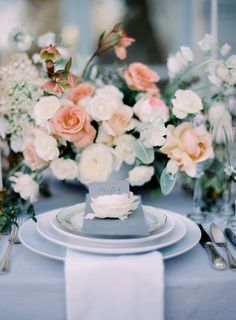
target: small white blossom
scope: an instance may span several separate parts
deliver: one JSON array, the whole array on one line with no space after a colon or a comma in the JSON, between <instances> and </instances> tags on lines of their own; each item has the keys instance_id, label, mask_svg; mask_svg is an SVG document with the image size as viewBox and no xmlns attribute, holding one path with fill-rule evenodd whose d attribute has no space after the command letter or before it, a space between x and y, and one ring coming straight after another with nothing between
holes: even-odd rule
<instances>
[{"instance_id":1,"label":"small white blossom","mask_svg":"<svg viewBox=\"0 0 236 320\"><path fill-rule=\"evenodd\" d=\"M118 157L128 164L133 164L135 160L135 155L134 146L135 138L131 135L126 134L119 136L116 142L115 152Z\"/></svg>"},{"instance_id":2,"label":"small white blossom","mask_svg":"<svg viewBox=\"0 0 236 320\"><path fill-rule=\"evenodd\" d=\"M149 122L140 127L140 139L147 148L151 148L157 146L162 146L165 142L165 136L167 132L167 130L162 119L158 117L159 118L157 118L151 122Z\"/></svg>"},{"instance_id":3,"label":"small white blossom","mask_svg":"<svg viewBox=\"0 0 236 320\"><path fill-rule=\"evenodd\" d=\"M55 113L61 106L60 101L57 97L53 96L50 96L46 97L42 97L37 103L34 108L33 112L36 124L40 126L45 126L48 120L49 120L53 117Z\"/></svg>"},{"instance_id":4,"label":"small white blossom","mask_svg":"<svg viewBox=\"0 0 236 320\"><path fill-rule=\"evenodd\" d=\"M225 43L220 49L220 53L222 56L226 56L230 51L231 50L231 46L227 43Z\"/></svg>"},{"instance_id":5,"label":"small white blossom","mask_svg":"<svg viewBox=\"0 0 236 320\"><path fill-rule=\"evenodd\" d=\"M28 200L33 203L37 201L38 200L39 186L32 178L31 176L27 174L23 174L22 172L16 172L14 176L10 177L10 181L12 182L13 191L20 194L21 198L27 201Z\"/></svg>"},{"instance_id":6,"label":"small white blossom","mask_svg":"<svg viewBox=\"0 0 236 320\"><path fill-rule=\"evenodd\" d=\"M146 182L150 181L152 177L154 174L154 168L151 166L138 166L129 171L129 175L128 179L131 186L141 186L145 184Z\"/></svg>"},{"instance_id":7,"label":"small white blossom","mask_svg":"<svg viewBox=\"0 0 236 320\"><path fill-rule=\"evenodd\" d=\"M203 39L202 40L198 42L198 44L201 50L205 52L213 50L216 48L217 42L214 36L209 34L205 34Z\"/></svg>"},{"instance_id":8,"label":"small white blossom","mask_svg":"<svg viewBox=\"0 0 236 320\"><path fill-rule=\"evenodd\" d=\"M189 114L199 113L203 108L202 102L200 97L197 94L190 90L177 90L175 94L175 99L172 99L173 109L173 113L176 117L180 119L184 119Z\"/></svg>"},{"instance_id":9,"label":"small white blossom","mask_svg":"<svg viewBox=\"0 0 236 320\"><path fill-rule=\"evenodd\" d=\"M49 161L59 157L59 153L59 149L58 151L57 143L56 139L46 133L42 132L37 132L35 136L34 143L34 145L36 152L40 158L46 161Z\"/></svg>"}]
</instances>

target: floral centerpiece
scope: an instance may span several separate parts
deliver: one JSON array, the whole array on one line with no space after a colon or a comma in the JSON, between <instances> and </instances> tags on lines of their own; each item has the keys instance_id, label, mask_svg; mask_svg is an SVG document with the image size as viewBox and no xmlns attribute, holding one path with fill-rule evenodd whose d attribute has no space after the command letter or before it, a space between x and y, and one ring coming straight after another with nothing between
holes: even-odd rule
<instances>
[{"instance_id":1,"label":"floral centerpiece","mask_svg":"<svg viewBox=\"0 0 236 320\"><path fill-rule=\"evenodd\" d=\"M167 194L172 190L179 172L183 172L186 176L195 177L197 170L197 164L213 157L212 139L209 133L213 129L213 136L218 139L216 127L225 126L221 121L231 122L231 115L222 102L230 93L235 84L236 64L234 55L226 61L213 59L212 52L218 49L211 36L206 36L199 44L204 53L203 62L197 64L193 63L193 53L189 47L181 47L177 54L168 58L169 81L161 93L158 87L159 74L139 61L118 67L107 69L96 64L95 58L113 48L118 58L122 60L126 58L126 50L135 40L126 36L119 23L110 32L101 34L95 51L79 75L72 72L72 59L63 57L62 50L53 43L49 43L42 48L35 65L25 53L15 54L7 65L0 68L0 115L2 146L5 146L9 166L5 180L7 199L3 204L3 211L0 216L0 230L5 230L20 212L25 211L34 218L33 202L37 201L43 173L48 167L58 180L72 180L76 179L85 184L96 181L106 181L113 172L119 170L123 162L132 166L128 174L130 186L140 186L152 180L156 180L156 187L160 185L163 193ZM193 72L200 67L204 67L208 75L207 86L214 89L202 98L198 93L201 88L205 89L205 84L198 88L189 89L200 79ZM19 37L12 37L23 45L24 33ZM225 46L220 50L223 55L227 53L229 47ZM220 108L225 117L218 116Z\"/></svg>"}]
</instances>

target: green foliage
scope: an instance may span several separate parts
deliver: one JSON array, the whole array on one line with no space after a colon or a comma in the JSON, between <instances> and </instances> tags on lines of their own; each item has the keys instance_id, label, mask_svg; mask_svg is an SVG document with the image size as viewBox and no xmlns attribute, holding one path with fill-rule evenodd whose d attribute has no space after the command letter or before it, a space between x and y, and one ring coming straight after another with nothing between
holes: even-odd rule
<instances>
[{"instance_id":1,"label":"green foliage","mask_svg":"<svg viewBox=\"0 0 236 320\"><path fill-rule=\"evenodd\" d=\"M134 146L135 153L137 158L144 164L151 164L154 160L154 149L152 148L146 148L143 143L139 140L136 140Z\"/></svg>"},{"instance_id":2,"label":"green foliage","mask_svg":"<svg viewBox=\"0 0 236 320\"><path fill-rule=\"evenodd\" d=\"M160 179L160 183L161 189L163 194L166 195L170 193L174 187L177 179L177 174L172 174L166 171L166 169L165 168L162 172Z\"/></svg>"}]
</instances>

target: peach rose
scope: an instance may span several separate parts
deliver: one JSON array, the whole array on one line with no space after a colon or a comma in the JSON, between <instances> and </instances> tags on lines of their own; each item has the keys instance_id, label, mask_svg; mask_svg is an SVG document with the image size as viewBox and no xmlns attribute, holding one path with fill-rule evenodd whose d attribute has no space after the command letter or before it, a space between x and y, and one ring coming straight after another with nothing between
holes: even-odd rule
<instances>
[{"instance_id":1,"label":"peach rose","mask_svg":"<svg viewBox=\"0 0 236 320\"><path fill-rule=\"evenodd\" d=\"M65 106L59 109L58 109L54 116L51 120L51 125L53 133L73 143L77 146L83 147L88 145L92 143L94 139L96 134L96 130L92 127L89 121L89 117L85 109L79 106L73 107L75 106Z\"/></svg>"},{"instance_id":2,"label":"peach rose","mask_svg":"<svg viewBox=\"0 0 236 320\"><path fill-rule=\"evenodd\" d=\"M105 129L109 135L114 136L120 135L126 132L127 131L132 130L135 126L135 124L132 118L133 114L133 111L131 107L124 105L114 111L110 119L107 121L103 123Z\"/></svg>"},{"instance_id":3,"label":"peach rose","mask_svg":"<svg viewBox=\"0 0 236 320\"><path fill-rule=\"evenodd\" d=\"M30 139L25 145L23 149L24 163L33 171L43 168L47 163L47 162L40 158L36 152L36 151L35 147L33 143L33 139Z\"/></svg>"},{"instance_id":4,"label":"peach rose","mask_svg":"<svg viewBox=\"0 0 236 320\"><path fill-rule=\"evenodd\" d=\"M156 72L152 70L147 66L141 63L135 62L136 63L131 63L126 69L124 72L124 77L129 87L134 90L147 92L151 94L156 94L159 90L155 83L159 81L160 77Z\"/></svg>"},{"instance_id":5,"label":"peach rose","mask_svg":"<svg viewBox=\"0 0 236 320\"><path fill-rule=\"evenodd\" d=\"M160 150L165 154L167 154L169 158L174 160L178 166L181 171L185 171L188 176L194 177L196 174L196 164L199 162L205 161L213 156L213 150L211 142L211 137L204 126L202 125L198 127L194 128L192 124L193 123L185 122L175 128L173 125L169 125L168 128L169 132L167 136L166 142Z\"/></svg>"},{"instance_id":6,"label":"peach rose","mask_svg":"<svg viewBox=\"0 0 236 320\"><path fill-rule=\"evenodd\" d=\"M92 84L83 82L85 83L81 83L74 88L69 92L69 97L72 101L76 103L80 100L86 97L90 97L92 96L94 91L94 87Z\"/></svg>"}]
</instances>

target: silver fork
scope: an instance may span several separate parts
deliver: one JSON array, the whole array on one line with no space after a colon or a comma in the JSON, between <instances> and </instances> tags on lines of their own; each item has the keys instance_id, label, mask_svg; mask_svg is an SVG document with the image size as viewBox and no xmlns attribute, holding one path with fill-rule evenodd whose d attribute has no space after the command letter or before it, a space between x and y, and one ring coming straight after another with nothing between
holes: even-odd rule
<instances>
[{"instance_id":1,"label":"silver fork","mask_svg":"<svg viewBox=\"0 0 236 320\"><path fill-rule=\"evenodd\" d=\"M18 233L19 229L24 222L25 220L26 219L22 217L18 217L16 223L17 221L18 226L14 225L12 225L12 229L9 237L8 244L7 248L4 255L0 261L0 271L1 273L5 273L9 271L10 259L13 245L15 244L19 244L20 242L20 238L19 240Z\"/></svg>"}]
</instances>

